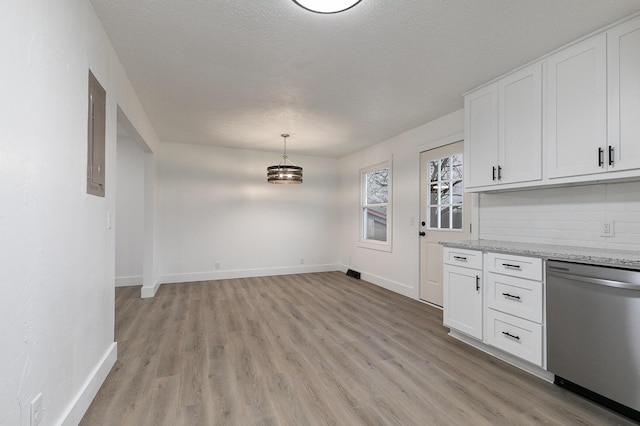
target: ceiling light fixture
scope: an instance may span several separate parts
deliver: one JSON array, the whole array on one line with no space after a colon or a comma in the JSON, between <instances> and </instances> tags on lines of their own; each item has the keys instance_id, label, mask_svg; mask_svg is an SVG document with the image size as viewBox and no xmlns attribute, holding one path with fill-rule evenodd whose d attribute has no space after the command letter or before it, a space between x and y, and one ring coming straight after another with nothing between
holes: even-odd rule
<instances>
[{"instance_id":1,"label":"ceiling light fixture","mask_svg":"<svg viewBox=\"0 0 640 426\"><path fill-rule=\"evenodd\" d=\"M271 166L267 168L267 179L268 183L277 184L299 184L303 183L303 171L302 167L294 165L288 158L286 150L286 139L291 135L287 134L280 134L284 139L284 150L281 162L277 165Z\"/></svg>"},{"instance_id":2,"label":"ceiling light fixture","mask_svg":"<svg viewBox=\"0 0 640 426\"><path fill-rule=\"evenodd\" d=\"M297 4L303 8L313 12L324 14L329 14L342 12L351 8L358 4L362 0L292 0Z\"/></svg>"}]
</instances>

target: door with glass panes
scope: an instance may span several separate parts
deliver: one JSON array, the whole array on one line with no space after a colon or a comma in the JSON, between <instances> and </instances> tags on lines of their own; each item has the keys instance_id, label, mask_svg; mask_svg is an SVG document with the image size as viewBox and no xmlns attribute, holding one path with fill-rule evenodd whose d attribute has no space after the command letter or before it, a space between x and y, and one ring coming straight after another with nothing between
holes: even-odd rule
<instances>
[{"instance_id":1,"label":"door with glass panes","mask_svg":"<svg viewBox=\"0 0 640 426\"><path fill-rule=\"evenodd\" d=\"M471 207L473 194L464 195L463 184L463 141L455 143L421 153L420 196L421 209L420 214L420 299L441 307L443 303L443 294L442 247L438 242L471 239Z\"/></svg>"}]
</instances>

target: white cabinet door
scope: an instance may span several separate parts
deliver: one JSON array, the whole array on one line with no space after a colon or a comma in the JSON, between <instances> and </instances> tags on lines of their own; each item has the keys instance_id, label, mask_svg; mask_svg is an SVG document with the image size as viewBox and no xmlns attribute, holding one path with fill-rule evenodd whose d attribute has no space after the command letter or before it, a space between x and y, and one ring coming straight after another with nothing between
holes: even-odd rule
<instances>
[{"instance_id":1,"label":"white cabinet door","mask_svg":"<svg viewBox=\"0 0 640 426\"><path fill-rule=\"evenodd\" d=\"M478 339L482 340L483 334L482 317L483 319L482 286L482 271L444 264L444 297L443 312L444 325Z\"/></svg>"},{"instance_id":2,"label":"white cabinet door","mask_svg":"<svg viewBox=\"0 0 640 426\"><path fill-rule=\"evenodd\" d=\"M608 113L609 145L610 152L607 152L607 161L610 171L640 168L640 18L636 18L611 30L607 33L608 45L608 91L609 109Z\"/></svg>"},{"instance_id":3,"label":"white cabinet door","mask_svg":"<svg viewBox=\"0 0 640 426\"><path fill-rule=\"evenodd\" d=\"M576 176L606 171L607 119L606 34L601 34L562 51L546 60L547 75L546 107L547 133L547 169L549 178Z\"/></svg>"},{"instance_id":4,"label":"white cabinet door","mask_svg":"<svg viewBox=\"0 0 640 426\"><path fill-rule=\"evenodd\" d=\"M497 84L491 84L465 96L465 125L464 166L465 188L481 187L497 183L498 149L498 89Z\"/></svg>"},{"instance_id":5,"label":"white cabinet door","mask_svg":"<svg viewBox=\"0 0 640 426\"><path fill-rule=\"evenodd\" d=\"M514 183L541 180L542 176L542 64L537 63L504 78L499 81L499 144L498 148L499 156L498 166L500 170L499 183Z\"/></svg>"}]
</instances>

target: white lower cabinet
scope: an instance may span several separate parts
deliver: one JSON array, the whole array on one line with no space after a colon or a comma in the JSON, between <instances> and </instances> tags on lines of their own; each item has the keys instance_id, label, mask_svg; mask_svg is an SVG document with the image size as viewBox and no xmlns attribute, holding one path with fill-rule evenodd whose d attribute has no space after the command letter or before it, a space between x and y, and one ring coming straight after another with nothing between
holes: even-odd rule
<instances>
[{"instance_id":1,"label":"white lower cabinet","mask_svg":"<svg viewBox=\"0 0 640 426\"><path fill-rule=\"evenodd\" d=\"M444 255L445 263L443 269L444 273L443 318L444 325L480 340L483 338L483 292L481 263L482 253L477 251L445 249ZM480 259L476 262L466 263L469 259ZM476 264L478 269L466 266ZM455 256L451 253L455 250Z\"/></svg>"},{"instance_id":2,"label":"white lower cabinet","mask_svg":"<svg viewBox=\"0 0 640 426\"><path fill-rule=\"evenodd\" d=\"M544 332L544 295L543 264L542 259L515 255L490 253L486 253L484 257L484 270L487 278L485 322L485 342L490 345L516 356L544 369L545 363L543 330Z\"/></svg>"},{"instance_id":3,"label":"white lower cabinet","mask_svg":"<svg viewBox=\"0 0 640 426\"><path fill-rule=\"evenodd\" d=\"M453 330L482 341L477 343L499 349L495 355L502 351L519 358L543 369L546 368L544 320L544 295L543 262L540 258L449 248L444 248L444 324Z\"/></svg>"}]
</instances>

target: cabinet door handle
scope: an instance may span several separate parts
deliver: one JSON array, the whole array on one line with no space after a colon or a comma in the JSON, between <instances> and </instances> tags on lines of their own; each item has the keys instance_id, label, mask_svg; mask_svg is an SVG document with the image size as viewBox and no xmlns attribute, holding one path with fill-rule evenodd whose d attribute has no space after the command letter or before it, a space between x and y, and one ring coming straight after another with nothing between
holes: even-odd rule
<instances>
[{"instance_id":1,"label":"cabinet door handle","mask_svg":"<svg viewBox=\"0 0 640 426\"><path fill-rule=\"evenodd\" d=\"M501 264L507 269L517 270L521 270L521 266L519 265L510 264L506 263Z\"/></svg>"},{"instance_id":2,"label":"cabinet door handle","mask_svg":"<svg viewBox=\"0 0 640 426\"><path fill-rule=\"evenodd\" d=\"M498 166L498 180L501 180L501 171L502 167L500 166Z\"/></svg>"},{"instance_id":3,"label":"cabinet door handle","mask_svg":"<svg viewBox=\"0 0 640 426\"><path fill-rule=\"evenodd\" d=\"M480 278L477 274L476 276L476 291L479 291L480 289Z\"/></svg>"},{"instance_id":4,"label":"cabinet door handle","mask_svg":"<svg viewBox=\"0 0 640 426\"><path fill-rule=\"evenodd\" d=\"M495 181L496 179L496 168L494 165L492 168L492 180Z\"/></svg>"},{"instance_id":5,"label":"cabinet door handle","mask_svg":"<svg viewBox=\"0 0 640 426\"><path fill-rule=\"evenodd\" d=\"M613 146L609 146L608 152L609 156L609 160L608 162L609 166L613 166L614 164L614 148Z\"/></svg>"},{"instance_id":6,"label":"cabinet door handle","mask_svg":"<svg viewBox=\"0 0 640 426\"><path fill-rule=\"evenodd\" d=\"M502 293L503 296L514 299L520 300L521 298L520 296L512 295L508 293Z\"/></svg>"},{"instance_id":7,"label":"cabinet door handle","mask_svg":"<svg viewBox=\"0 0 640 426\"><path fill-rule=\"evenodd\" d=\"M521 339L517 336L513 335L508 332L502 332L502 334L506 336L519 341Z\"/></svg>"},{"instance_id":8,"label":"cabinet door handle","mask_svg":"<svg viewBox=\"0 0 640 426\"><path fill-rule=\"evenodd\" d=\"M453 258L456 260L465 262L467 261L467 257L459 256L455 256L454 254Z\"/></svg>"},{"instance_id":9,"label":"cabinet door handle","mask_svg":"<svg viewBox=\"0 0 640 426\"><path fill-rule=\"evenodd\" d=\"M598 167L602 167L604 163L603 158L603 152L604 154L602 147L599 147L598 150Z\"/></svg>"}]
</instances>

